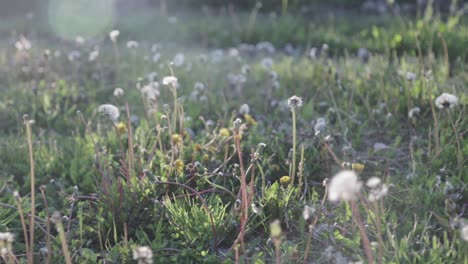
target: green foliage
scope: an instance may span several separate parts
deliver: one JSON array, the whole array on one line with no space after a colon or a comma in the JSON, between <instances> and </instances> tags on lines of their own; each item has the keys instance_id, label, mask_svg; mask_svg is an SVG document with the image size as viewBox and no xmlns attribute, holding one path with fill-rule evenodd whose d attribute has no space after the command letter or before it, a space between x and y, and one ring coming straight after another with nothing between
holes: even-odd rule
<instances>
[{"instance_id":1,"label":"green foliage","mask_svg":"<svg viewBox=\"0 0 468 264\"><path fill-rule=\"evenodd\" d=\"M326 181L349 163L361 163L365 169L358 174L363 183L372 176L378 176L389 188L387 196L375 203L368 199L369 187L362 187L361 197L355 201L375 256L379 256L379 246L383 247L382 263L466 263L468 249L459 232L465 217L467 170L465 163L468 142L464 134L467 123L465 89L468 79L465 63L467 31L460 12L445 18L428 9L418 17L397 19L366 17L359 21L345 16L311 19L292 13L303 1L289 0L288 14L276 17L258 14L254 22L251 13L235 13L228 17L207 13L203 16L181 15L175 24L148 12L120 19L115 27L122 31L115 46L108 41L88 40L83 44L49 40L46 28L36 27L37 37L27 34L22 25L17 30L32 42L31 50L19 50L10 44L22 41L19 33L0 43L0 219L0 232L14 232L13 252L20 257L26 251L18 209L13 198L13 191L19 191L24 216L30 211L29 158L21 116L26 112L33 118L33 149L37 189L36 198L37 224L35 253L38 262L46 262L46 227L50 224L52 263L64 262L60 241L53 224L47 221L55 210L62 213L73 263L133 263L133 248L150 246L158 263L234 263L238 248L240 262L273 263L276 256L274 244L280 240L279 252L282 262L300 263L306 253L318 263L365 261L364 244L350 203L328 202ZM305 180L302 186L281 183L279 179L290 173L292 140L291 115L286 99L295 94L304 98L304 104L297 112L297 149L304 147L304 157L296 166ZM242 42L255 43L269 39L277 49L271 53L243 46L235 50L216 50L165 44L167 40L198 42L204 47L231 47ZM236 241L240 231L242 215L240 193L242 173L246 174L248 209L243 245ZM433 102L442 92L454 93L459 99L458 105L448 109L438 109ZM104 102L114 104L121 113L115 122L97 111ZM269 236L269 224L277 219L281 222L282 236L273 241ZM179 82L176 99L173 88L162 84L163 77L175 75ZM362 46L373 52L366 60L353 55ZM131 38L140 41L139 48L129 49L124 43ZM309 219L303 219L304 204L314 208ZM287 43L303 47L285 52L278 50ZM99 56L93 61L88 58L95 45L99 46ZM115 86L125 89L122 97L112 96ZM274 10L281 1L265 3L264 8ZM408 113L414 107L420 107L418 115L409 118ZM156 38L164 43L150 51L151 44ZM249 104L249 114L239 112L242 104ZM183 63L166 64L181 54ZM324 128L316 128L319 117L326 119ZM309 53L312 46L320 48L313 58ZM68 58L75 50L82 55L78 58ZM252 9L251 0L238 3ZM238 117L242 122L239 128L232 124ZM264 58L273 60L271 67L263 63ZM151 72L159 86L148 80ZM447 44L448 61L445 54L443 40ZM414 73L417 79L407 78L409 72Z\"/></svg>"}]
</instances>

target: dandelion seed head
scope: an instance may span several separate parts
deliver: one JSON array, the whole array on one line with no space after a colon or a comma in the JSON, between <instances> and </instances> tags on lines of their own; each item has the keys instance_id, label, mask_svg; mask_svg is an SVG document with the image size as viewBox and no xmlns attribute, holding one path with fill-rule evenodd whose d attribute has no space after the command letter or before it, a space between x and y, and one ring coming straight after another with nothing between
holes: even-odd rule
<instances>
[{"instance_id":1,"label":"dandelion seed head","mask_svg":"<svg viewBox=\"0 0 468 264\"><path fill-rule=\"evenodd\" d=\"M163 85L168 85L166 86L172 85L170 86L177 87L178 85L178 79L176 77L172 76L167 76L165 77L164 77L162 81Z\"/></svg>"},{"instance_id":2,"label":"dandelion seed head","mask_svg":"<svg viewBox=\"0 0 468 264\"><path fill-rule=\"evenodd\" d=\"M420 113L420 109L419 107L415 107L411 109L408 112L408 116L409 118L413 118L414 117Z\"/></svg>"},{"instance_id":3,"label":"dandelion seed head","mask_svg":"<svg viewBox=\"0 0 468 264\"><path fill-rule=\"evenodd\" d=\"M268 57L263 59L262 59L261 63L262 67L266 70L271 70L271 67L272 69L274 63L272 59Z\"/></svg>"},{"instance_id":4,"label":"dandelion seed head","mask_svg":"<svg viewBox=\"0 0 468 264\"><path fill-rule=\"evenodd\" d=\"M314 131L317 133L321 133L325 131L326 127L326 119L322 117L320 117L315 120L314 129Z\"/></svg>"},{"instance_id":5,"label":"dandelion seed head","mask_svg":"<svg viewBox=\"0 0 468 264\"><path fill-rule=\"evenodd\" d=\"M250 112L250 108L248 104L244 104L242 105L241 105L239 109L239 113L244 114L249 114Z\"/></svg>"},{"instance_id":6,"label":"dandelion seed head","mask_svg":"<svg viewBox=\"0 0 468 264\"><path fill-rule=\"evenodd\" d=\"M318 53L318 49L316 47L312 47L310 51L309 52L309 56L313 59L317 58Z\"/></svg>"},{"instance_id":7,"label":"dandelion seed head","mask_svg":"<svg viewBox=\"0 0 468 264\"><path fill-rule=\"evenodd\" d=\"M89 53L88 60L89 61L91 62L96 60L98 58L99 54L99 50L97 49L94 50Z\"/></svg>"},{"instance_id":8,"label":"dandelion seed head","mask_svg":"<svg viewBox=\"0 0 468 264\"><path fill-rule=\"evenodd\" d=\"M179 67L183 65L185 61L185 55L182 53L178 53L174 56L173 60L174 66Z\"/></svg>"},{"instance_id":9,"label":"dandelion seed head","mask_svg":"<svg viewBox=\"0 0 468 264\"><path fill-rule=\"evenodd\" d=\"M12 243L14 240L14 235L10 232L0 232L0 245L2 241L3 242Z\"/></svg>"},{"instance_id":10,"label":"dandelion seed head","mask_svg":"<svg viewBox=\"0 0 468 264\"><path fill-rule=\"evenodd\" d=\"M124 94L124 90L122 88L116 87L118 88L115 88L113 93L115 97L122 97Z\"/></svg>"},{"instance_id":11,"label":"dandelion seed head","mask_svg":"<svg viewBox=\"0 0 468 264\"><path fill-rule=\"evenodd\" d=\"M133 259L138 261L139 264L152 264L153 262L153 253L150 247L146 246L140 246L142 247L138 247L133 250Z\"/></svg>"},{"instance_id":12,"label":"dandelion seed head","mask_svg":"<svg viewBox=\"0 0 468 264\"><path fill-rule=\"evenodd\" d=\"M139 43L137 41L131 40L129 41L128 41L126 45L127 45L127 48L131 49L135 49L139 47Z\"/></svg>"},{"instance_id":13,"label":"dandelion seed head","mask_svg":"<svg viewBox=\"0 0 468 264\"><path fill-rule=\"evenodd\" d=\"M118 30L112 30L109 34L109 36L111 40L111 41L115 43L116 42L119 35L120 35L120 31Z\"/></svg>"},{"instance_id":14,"label":"dandelion seed head","mask_svg":"<svg viewBox=\"0 0 468 264\"><path fill-rule=\"evenodd\" d=\"M377 177L372 177L368 179L366 183L366 186L372 189L373 189L377 188L380 184L381 183L381 179Z\"/></svg>"},{"instance_id":15,"label":"dandelion seed head","mask_svg":"<svg viewBox=\"0 0 468 264\"><path fill-rule=\"evenodd\" d=\"M303 217L306 221L307 220L315 213L315 208L307 205L305 205L303 211Z\"/></svg>"},{"instance_id":16,"label":"dandelion seed head","mask_svg":"<svg viewBox=\"0 0 468 264\"><path fill-rule=\"evenodd\" d=\"M103 104L98 107L98 112L106 116L112 120L112 121L116 121L120 115L119 110L117 107L111 104Z\"/></svg>"},{"instance_id":17,"label":"dandelion seed head","mask_svg":"<svg viewBox=\"0 0 468 264\"><path fill-rule=\"evenodd\" d=\"M328 199L333 202L340 201L350 201L355 199L360 190L362 186L362 182L359 181L357 174L353 171L349 170L345 170L340 172L334 176L331 180L329 184L329 188Z\"/></svg>"},{"instance_id":18,"label":"dandelion seed head","mask_svg":"<svg viewBox=\"0 0 468 264\"><path fill-rule=\"evenodd\" d=\"M294 110L303 106L303 100L302 98L295 95L289 98L287 103L288 103L289 108L292 110Z\"/></svg>"},{"instance_id":19,"label":"dandelion seed head","mask_svg":"<svg viewBox=\"0 0 468 264\"><path fill-rule=\"evenodd\" d=\"M241 68L241 72L243 75L247 75L251 72L251 68L250 66L246 64L245 66L244 64Z\"/></svg>"},{"instance_id":20,"label":"dandelion seed head","mask_svg":"<svg viewBox=\"0 0 468 264\"><path fill-rule=\"evenodd\" d=\"M453 108L458 105L459 102L458 97L452 94L447 93L443 93L438 97L437 97L435 101L435 105L440 109L451 108Z\"/></svg>"},{"instance_id":21,"label":"dandelion seed head","mask_svg":"<svg viewBox=\"0 0 468 264\"><path fill-rule=\"evenodd\" d=\"M262 208L258 202L253 202L251 205L252 212L255 214L260 214L262 212Z\"/></svg>"}]
</instances>

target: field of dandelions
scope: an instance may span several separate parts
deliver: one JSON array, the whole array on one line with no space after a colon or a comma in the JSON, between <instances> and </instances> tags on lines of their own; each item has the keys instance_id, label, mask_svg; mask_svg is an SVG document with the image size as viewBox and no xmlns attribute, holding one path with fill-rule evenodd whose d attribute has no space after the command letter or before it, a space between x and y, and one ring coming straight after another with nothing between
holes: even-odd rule
<instances>
[{"instance_id":1,"label":"field of dandelions","mask_svg":"<svg viewBox=\"0 0 468 264\"><path fill-rule=\"evenodd\" d=\"M262 15L256 7L245 14L231 14L229 19L213 12L199 19L170 16L154 20L144 12L139 23L125 19L97 37L89 39L79 36L66 40L52 36L29 20L2 24L0 35L0 263L420 263L468 263L468 209L467 190L468 118L467 25L463 20L463 11L444 18L428 12L413 19L399 18L397 23L374 17L361 24L346 18L317 23L286 15ZM164 32L153 32L152 23L163 23ZM168 41L153 41L158 38L169 39L178 35L190 36Z\"/></svg>"}]
</instances>

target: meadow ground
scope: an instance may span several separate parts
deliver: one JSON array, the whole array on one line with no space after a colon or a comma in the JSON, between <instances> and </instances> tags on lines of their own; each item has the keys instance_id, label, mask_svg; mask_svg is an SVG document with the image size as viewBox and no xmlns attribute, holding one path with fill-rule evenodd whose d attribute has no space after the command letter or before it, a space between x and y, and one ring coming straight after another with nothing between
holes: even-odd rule
<instances>
[{"instance_id":1,"label":"meadow ground","mask_svg":"<svg viewBox=\"0 0 468 264\"><path fill-rule=\"evenodd\" d=\"M468 153L467 87L468 83L467 59L468 25L463 19L464 10L441 17L427 10L412 18L397 16L334 16L307 18L302 16L262 14L255 8L249 12L205 10L201 13L162 17L149 10L121 17L116 24L92 38L56 36L61 33L73 34L73 26L51 28L33 17L3 20L0 29L0 235L1 260L6 263L376 263L468 263L467 176L466 157Z\"/></svg>"}]
</instances>

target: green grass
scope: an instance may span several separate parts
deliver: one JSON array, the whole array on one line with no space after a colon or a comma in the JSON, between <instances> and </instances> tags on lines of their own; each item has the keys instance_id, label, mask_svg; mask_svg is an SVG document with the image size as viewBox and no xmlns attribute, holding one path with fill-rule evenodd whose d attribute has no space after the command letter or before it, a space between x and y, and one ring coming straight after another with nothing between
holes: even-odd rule
<instances>
[{"instance_id":1,"label":"green grass","mask_svg":"<svg viewBox=\"0 0 468 264\"><path fill-rule=\"evenodd\" d=\"M32 125L36 186L36 214L34 255L35 263L65 263L60 236L50 218L56 210L62 213L66 241L73 263L134 263L133 250L139 246L150 246L156 263L236 263L273 263L278 253L283 263L301 263L305 257L315 263L367 261L364 236L359 229L361 219L374 258L385 263L466 263L468 248L460 231L465 224L467 197L467 117L466 24L458 23L452 26L436 17L431 20L365 17L359 22L349 17L328 18L325 23L289 16L276 18L274 23L261 14L249 30L247 21L250 15L190 17L182 15L175 25L144 11L139 17L124 17L114 26L122 32L116 44L118 57L106 33L82 45L69 41L53 40L51 31L44 24L10 20L2 24L0 32L16 30L18 34L0 39L0 232L15 233L12 251L21 263L26 263L26 241L13 193L18 190L27 226L30 209L30 169L23 113L35 121ZM327 187L321 183L344 168L350 162L363 182L373 176L379 177L389 188L388 194L375 204L368 200L370 189L364 186L357 201L336 203L327 200ZM240 51L240 56L231 56L226 48L220 58L215 49L229 47L243 42L254 43L268 39L278 48L289 42L303 48L292 56L282 52ZM304 105L296 111L296 181L305 183L293 185L279 179L291 172L293 141L292 116L286 100L293 95L303 97ZM433 101L444 92L456 95L460 103L451 109L437 109ZM115 123L98 112L99 105L110 103L120 109L120 116ZM153 98L147 93L148 75L155 71L159 94ZM169 87L160 82L172 72L178 79L177 100ZM32 43L31 50L19 51L12 45L23 33ZM309 57L309 48L327 43L330 48L315 58ZM354 55L358 47L366 47L374 53L366 62ZM245 82L230 83L233 75L241 75L243 65L250 65L251 71L243 75ZM159 62L154 62L151 46L155 40L161 43ZM270 235L270 223L280 219L282 233ZM313 206L314 214L307 220L302 217L304 205ZM318 135L314 127L318 118L326 119L326 125ZM168 64L179 53L184 53L184 61L180 66ZM134 39L141 43L136 50L127 49L125 42ZM100 54L94 62L87 59L96 44ZM437 35L442 32L447 45L448 58ZM266 69L261 63L264 58L273 59L272 69ZM420 107L420 113L411 119L407 113L414 107ZM115 87L123 87L124 95L120 98L113 95ZM242 104L249 104L249 115L238 113ZM72 61L68 57L74 51L80 51L81 57ZM406 72L416 73L416 80L407 80ZM364 171L358 171L356 164L364 164ZM193 88L197 82L203 83L203 88ZM420 34L420 51L415 37ZM248 200L236 201L245 194ZM355 202L359 211L351 210ZM2 256L6 262L15 259Z\"/></svg>"}]
</instances>

